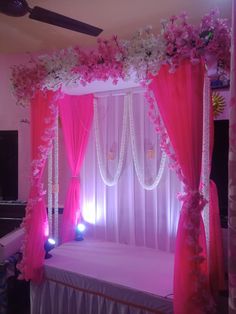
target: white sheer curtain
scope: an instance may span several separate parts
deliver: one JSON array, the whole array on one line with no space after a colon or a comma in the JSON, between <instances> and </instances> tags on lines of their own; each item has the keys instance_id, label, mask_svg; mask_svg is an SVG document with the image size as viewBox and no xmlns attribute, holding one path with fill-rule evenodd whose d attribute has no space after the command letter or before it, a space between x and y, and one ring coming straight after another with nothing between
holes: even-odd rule
<instances>
[{"instance_id":1,"label":"white sheer curtain","mask_svg":"<svg viewBox=\"0 0 236 314\"><path fill-rule=\"evenodd\" d=\"M130 127L128 126L125 149L125 155L121 174L116 185L110 187L103 183L98 164L95 139L95 130L94 125L91 133L81 173L81 207L83 219L87 226L86 236L108 241L118 242L133 245L150 247L173 252L175 243L176 229L179 216L180 203L175 196L181 190L181 186L174 172L169 169L167 159L162 177L158 186L152 190L145 190L141 185L136 174L133 160L130 137ZM117 169L121 144L125 97L126 91L121 92L96 94L99 137L100 148L105 171L106 178L112 179ZM139 171L143 176L146 184L150 185L156 177L160 164L162 155L159 144L159 139L148 116L148 107L145 103L144 92L134 88L131 92L134 123L133 132L135 136L136 157Z\"/></svg>"}]
</instances>

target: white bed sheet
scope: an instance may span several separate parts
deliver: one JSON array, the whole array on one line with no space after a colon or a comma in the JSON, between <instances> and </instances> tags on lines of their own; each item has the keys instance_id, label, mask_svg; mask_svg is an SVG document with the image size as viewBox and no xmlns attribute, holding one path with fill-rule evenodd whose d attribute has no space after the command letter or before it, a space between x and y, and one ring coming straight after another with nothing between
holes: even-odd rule
<instances>
[{"instance_id":1,"label":"white bed sheet","mask_svg":"<svg viewBox=\"0 0 236 314\"><path fill-rule=\"evenodd\" d=\"M81 293L93 296L92 303L96 297L108 300L114 303L124 305L137 310L133 313L172 313L172 301L166 296L170 296L173 292L173 262L174 258L173 254L146 248L140 248L104 241L86 240L78 242L75 241L64 244L56 248L52 252L53 257L45 261L45 271L46 281L41 287L33 285L31 287L32 314L41 313L48 313L45 306L50 307L50 313L55 313L59 311L58 306L55 305L55 295L61 295L60 299L65 298L66 302L73 302L68 300L68 295L73 295L72 291L80 292L80 295L74 296L76 299L81 298ZM89 310L84 310L77 313L87 314ZM53 295L53 301L45 300ZM65 286L69 289L66 293L66 299L65 296ZM127 313L131 313L131 309L127 309ZM41 310L44 303L45 311ZM91 313L100 313L93 310ZM114 311L109 311L106 313L114 313ZM64 306L62 301L60 308ZM101 314L105 313L103 308ZM51 310L54 307L56 311ZM41 307L40 311L37 309Z\"/></svg>"}]
</instances>

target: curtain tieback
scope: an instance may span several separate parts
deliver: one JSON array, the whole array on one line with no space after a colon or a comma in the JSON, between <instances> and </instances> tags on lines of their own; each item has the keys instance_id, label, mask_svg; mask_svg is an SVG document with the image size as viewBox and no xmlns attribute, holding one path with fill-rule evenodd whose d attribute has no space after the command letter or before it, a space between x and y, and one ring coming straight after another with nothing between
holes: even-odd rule
<instances>
[{"instance_id":1,"label":"curtain tieback","mask_svg":"<svg viewBox=\"0 0 236 314\"><path fill-rule=\"evenodd\" d=\"M197 207L199 210L199 212L201 212L206 204L207 202L207 201L201 193L197 190L189 190L181 194L180 192L178 195L178 199L184 203L184 207L189 210L195 210Z\"/></svg>"}]
</instances>

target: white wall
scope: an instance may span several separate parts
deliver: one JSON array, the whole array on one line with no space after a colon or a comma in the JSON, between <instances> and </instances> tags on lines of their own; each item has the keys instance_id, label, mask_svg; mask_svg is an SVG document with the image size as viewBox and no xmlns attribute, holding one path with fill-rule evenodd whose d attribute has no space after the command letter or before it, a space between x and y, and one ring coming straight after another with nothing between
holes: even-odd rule
<instances>
[{"instance_id":1,"label":"white wall","mask_svg":"<svg viewBox=\"0 0 236 314\"><path fill-rule=\"evenodd\" d=\"M29 108L24 108L16 105L16 101L11 91L10 77L11 73L11 66L25 62L27 59L27 55L13 55L9 56L0 54L0 130L18 130L18 199L22 201L26 201L28 197L29 188L30 154L30 125L20 121L25 118L29 118Z\"/></svg>"}]
</instances>

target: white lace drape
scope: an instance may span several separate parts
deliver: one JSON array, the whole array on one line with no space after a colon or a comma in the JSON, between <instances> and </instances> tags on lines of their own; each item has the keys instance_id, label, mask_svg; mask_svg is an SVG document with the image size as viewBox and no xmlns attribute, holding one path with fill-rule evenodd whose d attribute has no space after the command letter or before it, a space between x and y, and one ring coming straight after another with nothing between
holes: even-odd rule
<instances>
[{"instance_id":1,"label":"white lace drape","mask_svg":"<svg viewBox=\"0 0 236 314\"><path fill-rule=\"evenodd\" d=\"M163 249L169 251L173 251L179 214L179 203L176 199L176 194L181 190L181 186L174 172L169 169L166 162L162 177L157 187L152 190L145 190L140 183L136 174L130 140L130 129L127 133L125 144L125 153L123 158L120 153L123 142L122 132L124 124L124 106L125 92L118 93L97 95L97 110L101 157L103 165L103 175L111 182L117 174L117 170L122 157L122 170L116 185L110 186L105 185L101 177L97 155L94 127L91 133L84 162L81 173L81 209L83 218L87 225L87 232L86 236L111 241ZM135 156L139 171L146 185L152 184L156 179L162 158L162 154L159 145L159 139L147 115L148 107L145 103L144 93L139 90L133 90L132 102L134 139L136 151Z\"/></svg>"}]
</instances>

